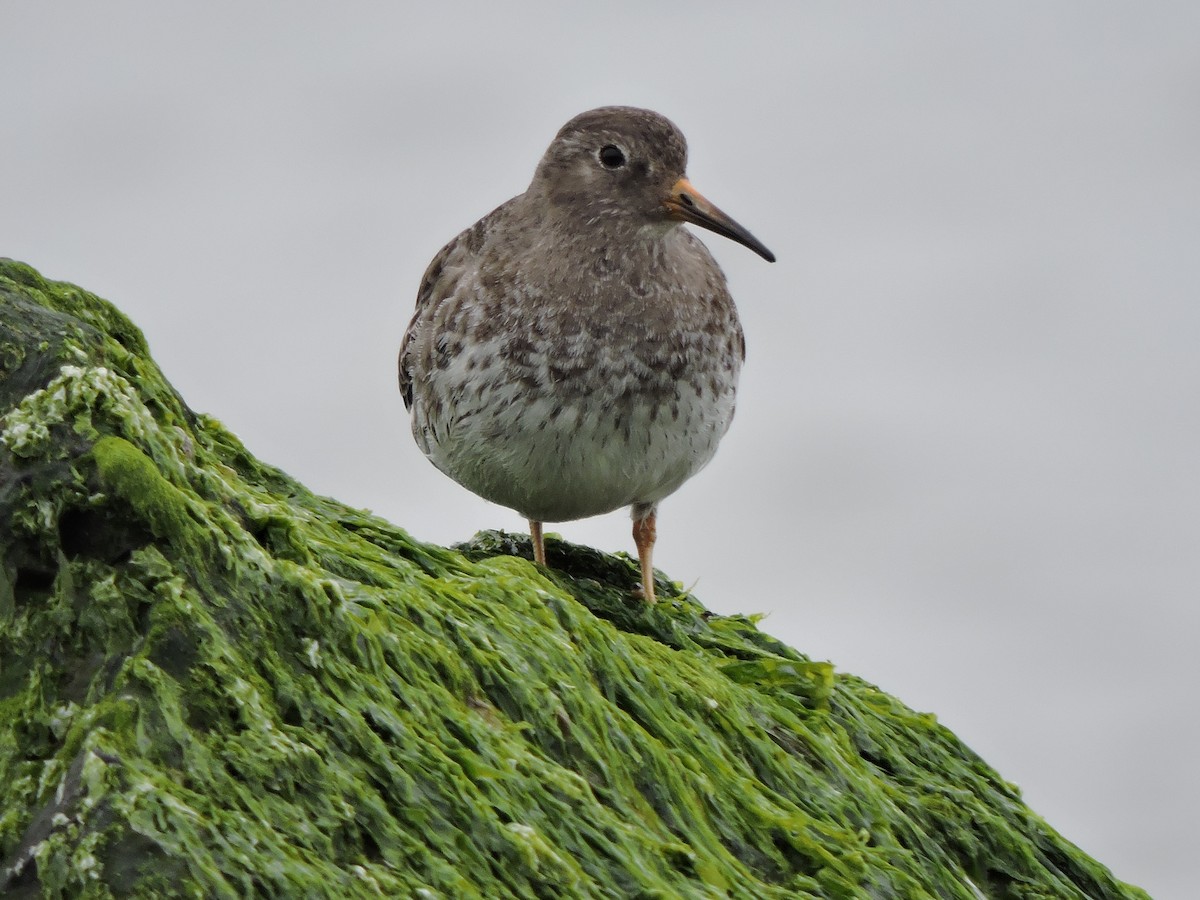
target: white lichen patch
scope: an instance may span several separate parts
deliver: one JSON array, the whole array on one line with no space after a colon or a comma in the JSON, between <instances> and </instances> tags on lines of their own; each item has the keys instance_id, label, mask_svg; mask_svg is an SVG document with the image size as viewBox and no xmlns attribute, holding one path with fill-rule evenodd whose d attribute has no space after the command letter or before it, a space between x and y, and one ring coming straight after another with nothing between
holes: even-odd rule
<instances>
[{"instance_id":1,"label":"white lichen patch","mask_svg":"<svg viewBox=\"0 0 1200 900\"><path fill-rule=\"evenodd\" d=\"M35 535L56 530L60 504L49 498L39 498L13 509L6 524L14 534L30 534ZM14 627L19 627L20 619Z\"/></svg>"},{"instance_id":2,"label":"white lichen patch","mask_svg":"<svg viewBox=\"0 0 1200 900\"><path fill-rule=\"evenodd\" d=\"M109 763L93 750L89 750L84 759L81 775L85 795L80 804L80 808L84 810L90 810L108 794L116 777Z\"/></svg>"},{"instance_id":3,"label":"white lichen patch","mask_svg":"<svg viewBox=\"0 0 1200 900\"><path fill-rule=\"evenodd\" d=\"M63 365L55 378L43 388L28 395L0 420L0 440L14 455L25 458L43 455L50 450L50 430L52 426L70 423L77 432L94 439L98 433L92 421L98 414L118 423L124 433L134 439L143 439L157 428L152 415L130 382L109 367Z\"/></svg>"},{"instance_id":4,"label":"white lichen patch","mask_svg":"<svg viewBox=\"0 0 1200 900\"><path fill-rule=\"evenodd\" d=\"M78 706L71 701L55 708L49 720L48 724L56 739L61 739L66 732L78 710Z\"/></svg>"},{"instance_id":5,"label":"white lichen patch","mask_svg":"<svg viewBox=\"0 0 1200 900\"><path fill-rule=\"evenodd\" d=\"M534 840L537 836L536 830L531 826L522 823L512 822L507 824L508 830L521 837L527 840Z\"/></svg>"},{"instance_id":6,"label":"white lichen patch","mask_svg":"<svg viewBox=\"0 0 1200 900\"><path fill-rule=\"evenodd\" d=\"M377 894L383 895L384 893L377 880L361 865L351 865L348 870L360 881Z\"/></svg>"},{"instance_id":7,"label":"white lichen patch","mask_svg":"<svg viewBox=\"0 0 1200 900\"><path fill-rule=\"evenodd\" d=\"M25 451L29 448L36 448L49 439L49 431L45 424L38 422L24 421L17 418L14 411L2 419L7 425L0 434L0 443L4 443L12 452L18 455L25 455Z\"/></svg>"},{"instance_id":8,"label":"white lichen patch","mask_svg":"<svg viewBox=\"0 0 1200 900\"><path fill-rule=\"evenodd\" d=\"M55 794L56 803L61 803L65 787L61 777L64 766L59 759L48 759L43 763L37 787L37 796L44 796L45 792L51 783L58 782Z\"/></svg>"},{"instance_id":9,"label":"white lichen patch","mask_svg":"<svg viewBox=\"0 0 1200 900\"><path fill-rule=\"evenodd\" d=\"M306 659L311 667L315 669L321 667L320 648L319 642L314 639L306 639L304 643Z\"/></svg>"}]
</instances>

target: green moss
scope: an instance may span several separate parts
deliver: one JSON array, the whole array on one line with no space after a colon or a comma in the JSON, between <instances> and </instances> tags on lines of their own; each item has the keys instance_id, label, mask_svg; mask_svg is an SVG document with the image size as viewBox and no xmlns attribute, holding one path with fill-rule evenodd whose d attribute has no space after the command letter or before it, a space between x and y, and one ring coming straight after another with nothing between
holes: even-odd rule
<instances>
[{"instance_id":1,"label":"green moss","mask_svg":"<svg viewBox=\"0 0 1200 900\"><path fill-rule=\"evenodd\" d=\"M122 438L109 435L98 440L92 450L97 472L104 487L128 502L136 516L149 524L154 536L165 541L182 540L186 534L189 520L186 496L164 478L152 461L136 447Z\"/></svg>"},{"instance_id":2,"label":"green moss","mask_svg":"<svg viewBox=\"0 0 1200 900\"><path fill-rule=\"evenodd\" d=\"M0 522L0 669L0 891L20 896L116 896L733 897L1144 897L1066 841L1022 803L1018 793L933 718L760 632L753 617L719 617L663 578L655 608L630 599L639 576L631 560L551 541L549 572L532 566L527 540L489 532L454 550L422 544L383 520L320 497L252 457L217 421L190 414L150 359L135 328L103 300L13 263L0 263L0 366Z\"/></svg>"}]
</instances>

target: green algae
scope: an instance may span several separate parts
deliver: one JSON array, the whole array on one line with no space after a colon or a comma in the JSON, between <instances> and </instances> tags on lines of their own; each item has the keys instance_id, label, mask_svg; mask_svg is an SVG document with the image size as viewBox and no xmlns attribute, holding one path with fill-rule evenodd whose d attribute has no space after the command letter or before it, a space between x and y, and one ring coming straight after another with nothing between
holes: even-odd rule
<instances>
[{"instance_id":1,"label":"green algae","mask_svg":"<svg viewBox=\"0 0 1200 900\"><path fill-rule=\"evenodd\" d=\"M187 531L189 518L186 495L164 478L150 458L132 444L122 438L109 435L99 439L93 447L92 453L98 475L103 486L128 502L135 516L148 524L155 537L165 541L184 541Z\"/></svg>"},{"instance_id":2,"label":"green algae","mask_svg":"<svg viewBox=\"0 0 1200 900\"><path fill-rule=\"evenodd\" d=\"M551 571L532 565L527 540L490 531L453 550L426 545L379 518L320 497L252 457L217 421L190 412L151 361L139 331L105 301L15 263L0 262L0 570L0 893L10 896L611 897L1144 898L1065 840L1023 804L1017 791L931 717L762 633L752 617L719 617L660 576L661 603L651 608L630 598L639 576L631 560L550 541Z\"/></svg>"}]
</instances>

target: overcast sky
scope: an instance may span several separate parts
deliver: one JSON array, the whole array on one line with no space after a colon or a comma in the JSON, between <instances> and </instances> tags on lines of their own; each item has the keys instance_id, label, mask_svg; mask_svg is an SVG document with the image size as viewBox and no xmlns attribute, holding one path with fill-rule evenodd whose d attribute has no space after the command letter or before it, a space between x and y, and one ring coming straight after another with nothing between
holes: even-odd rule
<instances>
[{"instance_id":1,"label":"overcast sky","mask_svg":"<svg viewBox=\"0 0 1200 900\"><path fill-rule=\"evenodd\" d=\"M192 407L218 416L258 454L321 492L380 513L422 539L449 544L488 526L525 530L516 514L480 501L438 473L416 450L395 384L395 354L425 265L446 240L525 186L559 125L578 112L611 102L651 107L674 119L691 141L691 181L777 252L776 266L717 236L703 235L729 276L748 340L737 418L713 464L660 507L657 564L718 612L769 612L764 629L937 715L1001 772L1056 829L1157 898L1192 896L1196 832L1200 603L1200 6L1191 2L867 5L839 3L715 4L334 4L10 3L0 5L0 252L111 298L145 330L158 361ZM554 527L554 531L606 550L633 550L626 514Z\"/></svg>"}]
</instances>

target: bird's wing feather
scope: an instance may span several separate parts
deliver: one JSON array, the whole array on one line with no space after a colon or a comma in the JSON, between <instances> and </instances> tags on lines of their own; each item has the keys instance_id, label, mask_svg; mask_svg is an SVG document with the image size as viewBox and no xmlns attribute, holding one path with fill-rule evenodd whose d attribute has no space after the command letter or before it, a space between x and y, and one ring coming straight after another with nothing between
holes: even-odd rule
<instances>
[{"instance_id":1,"label":"bird's wing feather","mask_svg":"<svg viewBox=\"0 0 1200 900\"><path fill-rule=\"evenodd\" d=\"M398 361L399 386L406 409L411 409L413 400L413 358L419 335L433 296L444 269L447 259L456 254L463 237L462 233L437 253L424 273L418 293L415 311L406 330L401 343Z\"/></svg>"},{"instance_id":2,"label":"bird's wing feather","mask_svg":"<svg viewBox=\"0 0 1200 900\"><path fill-rule=\"evenodd\" d=\"M441 249L425 270L417 296L415 312L402 339L398 361L399 385L406 409L411 409L413 401L413 384L419 373L417 369L417 349L420 345L422 334L438 305L455 294L455 288L464 272L471 270L471 260L479 254L486 242L488 234L504 211L514 201L510 200L462 232Z\"/></svg>"}]
</instances>

